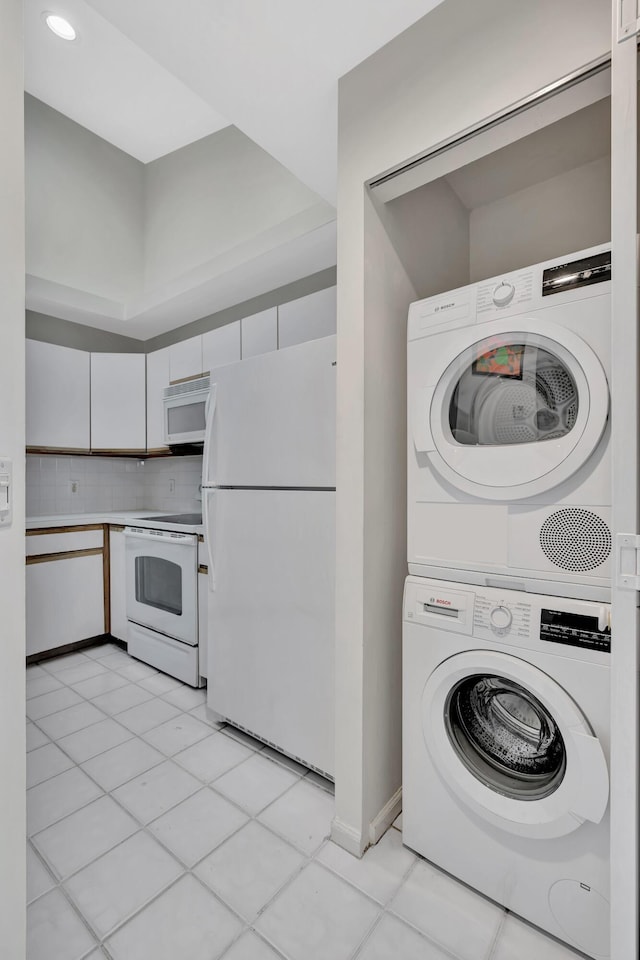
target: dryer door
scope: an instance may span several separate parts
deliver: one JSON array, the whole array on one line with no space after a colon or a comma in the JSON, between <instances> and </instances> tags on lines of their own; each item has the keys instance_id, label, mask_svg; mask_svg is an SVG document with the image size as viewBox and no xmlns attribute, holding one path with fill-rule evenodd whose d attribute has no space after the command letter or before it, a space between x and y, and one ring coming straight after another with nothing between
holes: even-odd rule
<instances>
[{"instance_id":1,"label":"dryer door","mask_svg":"<svg viewBox=\"0 0 640 960\"><path fill-rule=\"evenodd\" d=\"M494 500L517 500L539 495L570 477L584 465L601 438L608 419L609 395L606 375L595 353L579 336L555 324L531 319L522 321L515 330L512 321L491 324L491 334L482 336L479 328L452 333L442 359L443 373L438 383L418 392L414 399L414 440L416 449L427 453L433 467L443 478L463 492Z\"/></svg>"},{"instance_id":2,"label":"dryer door","mask_svg":"<svg viewBox=\"0 0 640 960\"><path fill-rule=\"evenodd\" d=\"M609 792L608 772L603 750L584 715L565 691L541 670L518 658L494 651L469 651L451 657L436 668L424 687L421 704L424 739L437 771L454 796L486 820L508 832L527 837L552 838L571 833L585 821L600 822L607 808Z\"/></svg>"}]
</instances>

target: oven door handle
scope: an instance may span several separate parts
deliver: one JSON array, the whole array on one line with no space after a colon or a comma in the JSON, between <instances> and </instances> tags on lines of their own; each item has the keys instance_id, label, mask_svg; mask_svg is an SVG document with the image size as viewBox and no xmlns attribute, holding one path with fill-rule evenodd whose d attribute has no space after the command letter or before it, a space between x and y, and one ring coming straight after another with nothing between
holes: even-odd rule
<instances>
[{"instance_id":1,"label":"oven door handle","mask_svg":"<svg viewBox=\"0 0 640 960\"><path fill-rule=\"evenodd\" d=\"M131 540L139 540L152 541L156 543L169 543L176 546L185 546L192 547L197 539L197 535L193 534L179 534L168 536L160 536L156 533L147 533L131 531L125 528L124 535Z\"/></svg>"}]
</instances>

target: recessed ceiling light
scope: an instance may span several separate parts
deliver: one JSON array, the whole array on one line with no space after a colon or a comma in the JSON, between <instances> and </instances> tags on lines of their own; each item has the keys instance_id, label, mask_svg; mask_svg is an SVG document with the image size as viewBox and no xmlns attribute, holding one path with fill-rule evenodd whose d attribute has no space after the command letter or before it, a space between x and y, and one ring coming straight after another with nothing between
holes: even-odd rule
<instances>
[{"instance_id":1,"label":"recessed ceiling light","mask_svg":"<svg viewBox=\"0 0 640 960\"><path fill-rule=\"evenodd\" d=\"M51 13L45 13L44 18L47 25L52 32L62 39L71 41L76 39L77 35L76 31L69 21L59 15Z\"/></svg>"}]
</instances>

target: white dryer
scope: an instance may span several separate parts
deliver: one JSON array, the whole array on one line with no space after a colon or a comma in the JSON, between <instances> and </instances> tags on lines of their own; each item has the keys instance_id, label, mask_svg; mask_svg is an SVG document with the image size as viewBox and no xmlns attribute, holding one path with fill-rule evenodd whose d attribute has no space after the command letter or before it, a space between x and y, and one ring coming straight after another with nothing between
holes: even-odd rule
<instances>
[{"instance_id":1,"label":"white dryer","mask_svg":"<svg viewBox=\"0 0 640 960\"><path fill-rule=\"evenodd\" d=\"M408 572L485 585L497 583L531 591L607 600L610 595L610 504L609 408L611 259L609 246L600 246L411 304L408 325Z\"/></svg>"},{"instance_id":2,"label":"white dryer","mask_svg":"<svg viewBox=\"0 0 640 960\"><path fill-rule=\"evenodd\" d=\"M461 587L458 583L409 577L405 584L403 636L403 841L422 856L507 908L594 958L609 956L609 691L610 605L485 588Z\"/></svg>"}]
</instances>

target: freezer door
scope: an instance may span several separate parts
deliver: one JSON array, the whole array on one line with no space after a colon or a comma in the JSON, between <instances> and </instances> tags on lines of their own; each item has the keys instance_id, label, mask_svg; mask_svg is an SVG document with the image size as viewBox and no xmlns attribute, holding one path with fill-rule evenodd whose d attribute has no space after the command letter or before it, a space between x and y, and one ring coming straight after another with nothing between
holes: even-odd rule
<instances>
[{"instance_id":1,"label":"freezer door","mask_svg":"<svg viewBox=\"0 0 640 960\"><path fill-rule=\"evenodd\" d=\"M215 535L216 590L209 593L208 654L208 705L213 711L280 748L284 752L332 776L334 767L334 637L335 497L334 492L218 490L213 500L211 522Z\"/></svg>"},{"instance_id":2,"label":"freezer door","mask_svg":"<svg viewBox=\"0 0 640 960\"><path fill-rule=\"evenodd\" d=\"M227 486L288 487L335 487L335 435L336 413L335 388L336 336L331 336L217 368L211 372L212 394L215 399L210 405L207 425L208 437L205 447L204 483Z\"/></svg>"}]
</instances>

